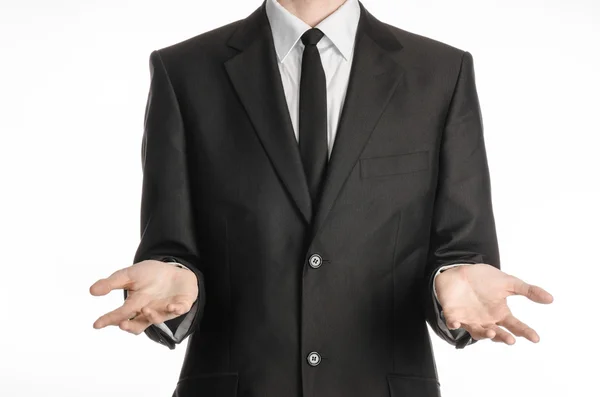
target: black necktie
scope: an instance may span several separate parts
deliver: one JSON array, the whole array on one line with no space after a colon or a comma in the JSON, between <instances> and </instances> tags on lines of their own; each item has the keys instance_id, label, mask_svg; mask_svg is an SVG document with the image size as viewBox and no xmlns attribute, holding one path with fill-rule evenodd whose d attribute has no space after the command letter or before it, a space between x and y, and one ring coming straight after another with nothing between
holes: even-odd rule
<instances>
[{"instance_id":1,"label":"black necktie","mask_svg":"<svg viewBox=\"0 0 600 397\"><path fill-rule=\"evenodd\" d=\"M314 208L316 208L327 163L328 152L327 141L327 99L325 75L318 50L316 45L323 36L323 32L315 28L306 31L300 38L305 46L302 58L299 101L299 143L300 151Z\"/></svg>"}]
</instances>

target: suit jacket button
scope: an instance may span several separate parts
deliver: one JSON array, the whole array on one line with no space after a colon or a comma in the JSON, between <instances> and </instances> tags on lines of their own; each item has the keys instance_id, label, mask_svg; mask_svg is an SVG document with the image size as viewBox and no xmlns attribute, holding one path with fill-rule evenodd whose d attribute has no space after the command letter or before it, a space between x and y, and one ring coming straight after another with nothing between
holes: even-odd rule
<instances>
[{"instance_id":1,"label":"suit jacket button","mask_svg":"<svg viewBox=\"0 0 600 397\"><path fill-rule=\"evenodd\" d=\"M319 365L321 361L321 356L316 352L310 352L307 358L309 365L314 366L312 367Z\"/></svg>"},{"instance_id":2,"label":"suit jacket button","mask_svg":"<svg viewBox=\"0 0 600 397\"><path fill-rule=\"evenodd\" d=\"M314 254L309 257L309 265L313 268L319 268L322 264L322 257L318 254Z\"/></svg>"}]
</instances>

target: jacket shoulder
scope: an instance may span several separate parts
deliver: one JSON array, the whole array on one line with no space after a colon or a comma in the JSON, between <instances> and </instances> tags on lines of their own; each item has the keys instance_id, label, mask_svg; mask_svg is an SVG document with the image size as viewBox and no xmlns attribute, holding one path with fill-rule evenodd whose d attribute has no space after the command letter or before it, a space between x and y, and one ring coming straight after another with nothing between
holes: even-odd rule
<instances>
[{"instance_id":1,"label":"jacket shoulder","mask_svg":"<svg viewBox=\"0 0 600 397\"><path fill-rule=\"evenodd\" d=\"M458 47L442 41L397 27L393 25L382 22L381 23L389 29L392 33L408 50L420 52L427 54L454 55L462 56L465 50Z\"/></svg>"},{"instance_id":2,"label":"jacket shoulder","mask_svg":"<svg viewBox=\"0 0 600 397\"><path fill-rule=\"evenodd\" d=\"M231 49L226 45L228 40L243 20L243 18L229 23L169 45L156 49L165 63L174 66L185 64L192 64L196 61L218 61L225 58L231 54Z\"/></svg>"},{"instance_id":3,"label":"jacket shoulder","mask_svg":"<svg viewBox=\"0 0 600 397\"><path fill-rule=\"evenodd\" d=\"M403 46L403 50L409 53L413 58L421 63L446 64L453 64L460 63L466 51L455 46L439 40L402 29L392 25L382 22Z\"/></svg>"}]
</instances>

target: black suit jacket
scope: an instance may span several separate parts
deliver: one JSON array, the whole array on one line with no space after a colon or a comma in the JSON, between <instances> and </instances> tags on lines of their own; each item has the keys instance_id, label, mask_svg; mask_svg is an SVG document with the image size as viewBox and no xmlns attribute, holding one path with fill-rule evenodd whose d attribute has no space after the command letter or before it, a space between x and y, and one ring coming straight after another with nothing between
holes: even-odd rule
<instances>
[{"instance_id":1,"label":"black suit jacket","mask_svg":"<svg viewBox=\"0 0 600 397\"><path fill-rule=\"evenodd\" d=\"M201 292L195 320L187 334L189 341L175 396L186 397L430 397L439 396L439 384L426 321L439 336L456 345L441 333L435 319L431 288L432 276L439 266L459 262L483 262L499 267L499 255L492 207L490 181L471 53L400 29L379 21L362 6L349 85L328 169L322 199L317 209L312 207L297 145L287 109L264 3L248 17L151 53L151 83L146 110L143 146L142 238L133 262L149 259L176 260L196 272ZM154 325L145 331L151 339L174 348L162 332ZM323 258L321 267L311 268L306 261L315 252ZM310 366L306 357L314 350L322 357L318 366Z\"/></svg>"}]
</instances>

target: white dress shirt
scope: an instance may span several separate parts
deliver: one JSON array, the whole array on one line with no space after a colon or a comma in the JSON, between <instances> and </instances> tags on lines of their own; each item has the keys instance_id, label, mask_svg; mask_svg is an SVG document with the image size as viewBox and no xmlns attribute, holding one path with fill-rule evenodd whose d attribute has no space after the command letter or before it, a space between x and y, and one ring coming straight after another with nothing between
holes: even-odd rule
<instances>
[{"instance_id":1,"label":"white dress shirt","mask_svg":"<svg viewBox=\"0 0 600 397\"><path fill-rule=\"evenodd\" d=\"M315 26L325 34L317 45L326 77L327 93L327 128L328 156L330 156L335 139L338 123L347 89L354 52L354 43L360 15L360 8L358 0L346 0L338 9ZM291 13L275 0L266 0L266 12L272 31L281 79L294 132L298 141L299 99L299 85L301 73L301 63L304 45L300 39L303 33L312 27ZM176 342L183 336L192 322L195 311L193 306L174 334L164 323L156 325ZM447 327L441 313L437 309L437 295L433 287L433 302L438 314L438 323L442 330L452 338L459 338L466 331L462 329L450 331ZM447 268L463 264L455 264L444 267L437 272L435 276Z\"/></svg>"},{"instance_id":2,"label":"white dress shirt","mask_svg":"<svg viewBox=\"0 0 600 397\"><path fill-rule=\"evenodd\" d=\"M325 73L327 89L327 131L328 153L330 157L348 84L354 50L354 41L360 15L360 8L357 0L347 0L344 4L315 27L321 30L324 34L323 38L318 42L317 47ZM299 103L299 87L301 72L302 57L304 45L300 39L303 33L312 27L288 11L275 0L266 0L266 13L270 23L282 82L287 104L295 135L298 141Z\"/></svg>"}]
</instances>

